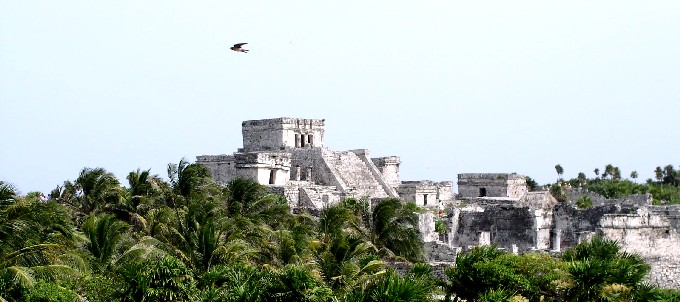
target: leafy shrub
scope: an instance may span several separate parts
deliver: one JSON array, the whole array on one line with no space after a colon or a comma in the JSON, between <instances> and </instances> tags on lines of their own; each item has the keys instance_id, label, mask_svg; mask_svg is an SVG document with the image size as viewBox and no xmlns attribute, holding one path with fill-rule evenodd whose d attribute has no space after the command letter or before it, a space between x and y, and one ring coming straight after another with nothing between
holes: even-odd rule
<instances>
[{"instance_id":1,"label":"leafy shrub","mask_svg":"<svg viewBox=\"0 0 680 302\"><path fill-rule=\"evenodd\" d=\"M593 205L593 204L592 200L590 196L581 196L577 201L576 206L579 208L587 208Z\"/></svg>"},{"instance_id":2,"label":"leafy shrub","mask_svg":"<svg viewBox=\"0 0 680 302\"><path fill-rule=\"evenodd\" d=\"M77 301L77 295L70 290L51 282L49 283L39 282L31 289L26 297L25 296L27 302L72 302Z\"/></svg>"},{"instance_id":3,"label":"leafy shrub","mask_svg":"<svg viewBox=\"0 0 680 302\"><path fill-rule=\"evenodd\" d=\"M435 231L441 235L444 235L446 232L446 224L441 220L437 220L435 223Z\"/></svg>"}]
</instances>

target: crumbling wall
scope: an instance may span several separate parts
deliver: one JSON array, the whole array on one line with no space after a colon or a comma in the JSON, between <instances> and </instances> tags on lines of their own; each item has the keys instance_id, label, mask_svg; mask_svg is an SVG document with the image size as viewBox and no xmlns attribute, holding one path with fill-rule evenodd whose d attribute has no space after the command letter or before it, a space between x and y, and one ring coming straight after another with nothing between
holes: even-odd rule
<instances>
[{"instance_id":1,"label":"crumbling wall","mask_svg":"<svg viewBox=\"0 0 680 302\"><path fill-rule=\"evenodd\" d=\"M286 118L276 118L274 119L252 120L242 122L243 148L239 152L262 151L274 151L305 147L323 147L324 120L314 119Z\"/></svg>"},{"instance_id":2,"label":"crumbling wall","mask_svg":"<svg viewBox=\"0 0 680 302\"><path fill-rule=\"evenodd\" d=\"M634 213L623 214L619 213L611 214L605 214L600 221L601 231L607 238L618 241L627 252L635 253L643 257L652 268L649 282L667 288L680 288L680 238L679 234L680 228L680 206L650 206L640 208Z\"/></svg>"},{"instance_id":3,"label":"crumbling wall","mask_svg":"<svg viewBox=\"0 0 680 302\"><path fill-rule=\"evenodd\" d=\"M365 149L350 150L363 162L363 166L369 171L372 177L379 185L381 189L376 189L375 196L382 195L383 191L388 197L392 197L397 198L399 197L395 189L383 176L382 172L376 167L374 163L369 157L369 150Z\"/></svg>"},{"instance_id":4,"label":"crumbling wall","mask_svg":"<svg viewBox=\"0 0 680 302\"><path fill-rule=\"evenodd\" d=\"M200 164L209 170L214 180L218 183L225 184L235 176L236 172L235 159L233 155L205 155L201 156L197 156L196 163Z\"/></svg>"},{"instance_id":5,"label":"crumbling wall","mask_svg":"<svg viewBox=\"0 0 680 302\"><path fill-rule=\"evenodd\" d=\"M438 190L435 183L430 181L404 181L398 188L399 196L405 201L412 202L421 207L435 207L439 205L438 194Z\"/></svg>"},{"instance_id":6,"label":"crumbling wall","mask_svg":"<svg viewBox=\"0 0 680 302\"><path fill-rule=\"evenodd\" d=\"M462 198L487 197L495 197L520 198L528 191L526 185L526 177L518 174L498 173L464 173L458 175L458 186L459 196Z\"/></svg>"},{"instance_id":7,"label":"crumbling wall","mask_svg":"<svg viewBox=\"0 0 680 302\"><path fill-rule=\"evenodd\" d=\"M449 181L442 181L437 183L436 183L438 199L446 203L453 201L455 197L453 193L453 182Z\"/></svg>"},{"instance_id":8,"label":"crumbling wall","mask_svg":"<svg viewBox=\"0 0 680 302\"><path fill-rule=\"evenodd\" d=\"M386 157L372 158L371 160L381 173L387 184L394 188L398 187L401 183L399 175L400 158L397 156L388 156Z\"/></svg>"},{"instance_id":9,"label":"crumbling wall","mask_svg":"<svg viewBox=\"0 0 680 302\"><path fill-rule=\"evenodd\" d=\"M451 229L456 231L450 239L452 245L461 247L476 246L482 244L496 244L498 247L511 249L514 244L521 251L527 251L535 248L535 212L529 208L525 207L518 208L511 205L498 205L483 207L471 206L460 209L454 208L450 216L452 218L457 217L457 221L452 221L451 224L455 225Z\"/></svg>"}]
</instances>

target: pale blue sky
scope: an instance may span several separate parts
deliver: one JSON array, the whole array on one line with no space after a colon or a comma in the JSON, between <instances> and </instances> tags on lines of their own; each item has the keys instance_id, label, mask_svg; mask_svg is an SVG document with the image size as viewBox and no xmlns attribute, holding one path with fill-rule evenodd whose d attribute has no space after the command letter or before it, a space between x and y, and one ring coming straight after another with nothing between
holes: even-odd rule
<instances>
[{"instance_id":1,"label":"pale blue sky","mask_svg":"<svg viewBox=\"0 0 680 302\"><path fill-rule=\"evenodd\" d=\"M37 190L45 192L77 176L82 167L102 167L114 173L124 184L127 173L141 167L165 177L167 164L198 155L230 153L242 145L240 127L242 120L282 117L326 118L326 145L335 150L368 148L373 156L400 155L402 180L456 180L458 173L485 172L515 172L533 177L540 183L555 181L554 164L562 164L567 179L582 171L592 178L594 169L610 163L620 167L624 176L637 169L641 180L652 177L655 166L671 164L679 167L680 63L680 1L374 1L0 1L0 180L13 183L24 193ZM231 52L229 45L248 41L249 54Z\"/></svg>"}]
</instances>

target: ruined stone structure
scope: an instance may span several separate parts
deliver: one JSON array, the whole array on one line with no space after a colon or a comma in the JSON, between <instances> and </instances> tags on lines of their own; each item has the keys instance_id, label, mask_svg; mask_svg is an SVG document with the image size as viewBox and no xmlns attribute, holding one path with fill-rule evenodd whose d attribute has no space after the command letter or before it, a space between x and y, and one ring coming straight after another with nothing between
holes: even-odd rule
<instances>
[{"instance_id":1,"label":"ruined stone structure","mask_svg":"<svg viewBox=\"0 0 680 302\"><path fill-rule=\"evenodd\" d=\"M463 198L482 197L496 197L518 199L524 196L527 192L526 177L517 174L493 173L468 173L458 175L458 183L459 197Z\"/></svg>"},{"instance_id":2,"label":"ruined stone structure","mask_svg":"<svg viewBox=\"0 0 680 302\"><path fill-rule=\"evenodd\" d=\"M368 149L360 149L344 151L334 151L324 146L324 134L325 120L292 118L271 119L246 121L242 123L243 147L231 155L209 155L197 156L197 163L202 164L210 170L216 181L225 183L236 177L240 177L256 181L287 197L292 208L320 209L327 205L348 197L375 199L390 197L401 198L414 201L420 206L439 206L453 199L452 182L412 181L402 182L399 177L400 158L396 156L370 158Z\"/></svg>"},{"instance_id":3,"label":"ruined stone structure","mask_svg":"<svg viewBox=\"0 0 680 302\"><path fill-rule=\"evenodd\" d=\"M447 233L439 239L451 248L464 250L479 245L495 244L499 247L515 253L538 251L561 252L597 234L618 241L626 251L639 254L652 266L650 283L666 288L680 288L680 206L653 206L650 195L636 195L617 200L607 200L591 192L568 190L568 202L558 202L546 191L528 192L523 187L524 177L516 174L460 174L458 183L460 194L455 206L449 207L444 220L448 227ZM581 209L576 206L576 201L582 196L589 196L594 201L592 206Z\"/></svg>"},{"instance_id":4,"label":"ruined stone structure","mask_svg":"<svg viewBox=\"0 0 680 302\"><path fill-rule=\"evenodd\" d=\"M400 158L396 156L371 158L367 149L334 151L324 146L324 120L292 118L270 119L242 122L243 148L232 154L197 156L197 162L208 168L218 182L225 183L236 177L254 180L287 197L291 208L317 210L348 197L375 199L389 197L397 197L429 209L420 215L419 227L425 241L429 260L433 265L443 267L454 262L456 253L475 246L493 244L515 253L538 251L561 252L596 234L602 234L621 243L625 250L642 255L652 267L650 282L665 288L680 288L680 206L653 206L649 195L632 196L621 200L608 200L589 192L573 190L567 192L568 202L559 202L546 191L528 192L525 177L514 173L467 173L458 175L458 196L452 193L452 182L414 181L401 181L399 175ZM574 202L584 195L590 196L594 206L583 209L577 208ZM435 232L435 223L439 219L448 226L444 235Z\"/></svg>"}]
</instances>

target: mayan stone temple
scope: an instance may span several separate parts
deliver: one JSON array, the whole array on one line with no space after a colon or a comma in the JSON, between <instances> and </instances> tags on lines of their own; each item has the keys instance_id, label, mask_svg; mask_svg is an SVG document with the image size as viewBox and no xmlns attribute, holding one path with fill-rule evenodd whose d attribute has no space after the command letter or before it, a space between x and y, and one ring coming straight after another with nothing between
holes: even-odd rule
<instances>
[{"instance_id":1,"label":"mayan stone temple","mask_svg":"<svg viewBox=\"0 0 680 302\"><path fill-rule=\"evenodd\" d=\"M650 282L662 287L680 289L680 206L652 206L650 195L635 195L613 200L582 190L567 190L567 202L559 202L546 191L528 191L525 176L512 173L464 173L457 176L458 194L452 193L452 181L401 181L399 175L400 158L396 156L371 158L367 149L335 151L324 146L325 119L276 118L242 122L243 147L232 154L197 156L197 162L210 170L217 182L225 183L236 177L251 179L286 197L292 209L318 211L347 197L374 199L392 197L414 202L425 210L418 216L430 264L451 264L458 252L480 245L494 244L513 253L540 251L557 253L599 234L618 241L626 251L640 254L652 267ZM576 206L576 201L583 196L589 196L594 205L583 209ZM435 224L438 220L446 224L446 232L435 232Z\"/></svg>"},{"instance_id":2,"label":"mayan stone temple","mask_svg":"<svg viewBox=\"0 0 680 302\"><path fill-rule=\"evenodd\" d=\"M402 183L399 178L400 159L396 156L370 158L368 150L360 149L345 151L334 151L324 147L324 120L291 118L271 119L246 121L242 123L243 145L236 153L229 155L206 155L197 157L197 162L207 167L218 182L226 182L235 177L243 177L270 186L287 197L292 208L318 209L347 197L375 199L379 198L394 197L416 202L420 206L436 206L449 202L453 199L451 182L412 181Z\"/></svg>"}]
</instances>

